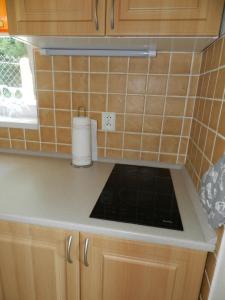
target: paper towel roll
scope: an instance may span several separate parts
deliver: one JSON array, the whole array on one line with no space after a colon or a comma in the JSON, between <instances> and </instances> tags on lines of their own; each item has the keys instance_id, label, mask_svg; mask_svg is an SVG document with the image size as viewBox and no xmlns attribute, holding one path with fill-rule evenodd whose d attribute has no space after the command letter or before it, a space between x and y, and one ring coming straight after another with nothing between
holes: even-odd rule
<instances>
[{"instance_id":1,"label":"paper towel roll","mask_svg":"<svg viewBox=\"0 0 225 300\"><path fill-rule=\"evenodd\" d=\"M72 139L72 164L75 166L86 166L91 165L92 161L91 138L91 122L90 118L86 117L77 117L73 118Z\"/></svg>"}]
</instances>

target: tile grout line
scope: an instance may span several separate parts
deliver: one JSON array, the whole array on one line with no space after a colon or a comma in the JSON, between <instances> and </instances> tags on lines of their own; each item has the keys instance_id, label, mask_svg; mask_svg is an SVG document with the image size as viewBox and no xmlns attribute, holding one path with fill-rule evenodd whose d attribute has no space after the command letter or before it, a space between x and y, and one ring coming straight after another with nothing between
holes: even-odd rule
<instances>
[{"instance_id":1,"label":"tile grout line","mask_svg":"<svg viewBox=\"0 0 225 300\"><path fill-rule=\"evenodd\" d=\"M140 146L139 148L140 150L139 158L141 161L142 157L143 141L144 126L144 122L146 114L146 110L147 96L148 98L147 93L148 89L149 75L151 60L151 59L149 56L148 58L147 74L146 81L145 91L144 100L144 104L143 111L142 122L141 137Z\"/></svg>"},{"instance_id":2,"label":"tile grout line","mask_svg":"<svg viewBox=\"0 0 225 300\"><path fill-rule=\"evenodd\" d=\"M186 114L187 107L188 103L188 99L190 90L191 81L191 77L193 69L194 58L194 54L192 51L192 56L190 68L190 75L188 81L188 86L185 99L185 104L183 114L183 116L187 115ZM177 155L176 164L179 163L180 150L181 146L181 142L183 137L184 123L184 117L182 119L182 124L180 132L180 137L177 151Z\"/></svg>"},{"instance_id":3,"label":"tile grout line","mask_svg":"<svg viewBox=\"0 0 225 300\"><path fill-rule=\"evenodd\" d=\"M164 99L164 103L163 110L162 119L161 128L159 144L158 153L159 151L158 156L158 161L160 161L160 157L161 149L163 134L163 130L165 114L166 106L167 96L169 84L170 73L172 61L172 55L174 54L170 53L169 59L169 63L167 77L166 88L165 95L163 95Z\"/></svg>"},{"instance_id":4,"label":"tile grout line","mask_svg":"<svg viewBox=\"0 0 225 300\"><path fill-rule=\"evenodd\" d=\"M122 143L122 160L124 157L124 146L125 138L125 134L127 134L126 129L126 116L127 104L128 88L129 72L130 61L130 57L128 57L127 64L126 82L125 94L124 103L125 101L124 105L123 122L123 126Z\"/></svg>"},{"instance_id":5,"label":"tile grout line","mask_svg":"<svg viewBox=\"0 0 225 300\"><path fill-rule=\"evenodd\" d=\"M53 115L54 127L55 141L56 143L54 151L57 152L58 148L57 145L58 141L57 134L56 117L55 108L55 92L53 92L53 108L54 112ZM52 69L52 80L53 90L55 90L55 80L54 63L54 59L52 55L51 59Z\"/></svg>"}]
</instances>

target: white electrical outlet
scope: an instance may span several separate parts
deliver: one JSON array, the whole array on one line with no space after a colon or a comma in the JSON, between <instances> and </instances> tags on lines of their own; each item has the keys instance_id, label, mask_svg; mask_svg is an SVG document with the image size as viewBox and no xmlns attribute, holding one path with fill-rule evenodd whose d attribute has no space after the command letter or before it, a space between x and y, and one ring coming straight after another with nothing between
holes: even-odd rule
<instances>
[{"instance_id":1,"label":"white electrical outlet","mask_svg":"<svg viewBox=\"0 0 225 300\"><path fill-rule=\"evenodd\" d=\"M102 130L109 131L115 131L115 120L116 116L114 112L102 112Z\"/></svg>"}]
</instances>

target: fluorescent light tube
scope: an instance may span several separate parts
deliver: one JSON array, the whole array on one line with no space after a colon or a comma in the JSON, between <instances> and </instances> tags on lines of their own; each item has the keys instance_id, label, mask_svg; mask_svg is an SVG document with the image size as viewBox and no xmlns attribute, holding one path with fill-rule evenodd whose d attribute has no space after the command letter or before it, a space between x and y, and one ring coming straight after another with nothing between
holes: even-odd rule
<instances>
[{"instance_id":1,"label":"fluorescent light tube","mask_svg":"<svg viewBox=\"0 0 225 300\"><path fill-rule=\"evenodd\" d=\"M58 49L48 48L44 48L39 51L43 55L50 55L52 56L57 55L67 56L65 55L72 56L149 56L156 56L156 51L142 50L125 50L109 49L111 50L105 49Z\"/></svg>"}]
</instances>

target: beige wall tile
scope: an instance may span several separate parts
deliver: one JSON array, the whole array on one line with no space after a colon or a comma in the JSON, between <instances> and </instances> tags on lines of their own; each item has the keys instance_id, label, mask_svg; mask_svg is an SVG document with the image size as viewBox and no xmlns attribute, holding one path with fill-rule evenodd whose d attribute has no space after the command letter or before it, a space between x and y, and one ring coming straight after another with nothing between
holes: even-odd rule
<instances>
[{"instance_id":1,"label":"beige wall tile","mask_svg":"<svg viewBox=\"0 0 225 300\"><path fill-rule=\"evenodd\" d=\"M100 112L106 111L106 95L104 94L91 94L90 97L90 110L93 111L102 111Z\"/></svg>"},{"instance_id":2,"label":"beige wall tile","mask_svg":"<svg viewBox=\"0 0 225 300\"><path fill-rule=\"evenodd\" d=\"M218 130L221 135L225 136L225 102L223 102L221 112L219 123L219 126Z\"/></svg>"},{"instance_id":3,"label":"beige wall tile","mask_svg":"<svg viewBox=\"0 0 225 300\"><path fill-rule=\"evenodd\" d=\"M190 72L192 57L192 53L173 53L172 56L171 62L171 66L170 73L175 74L189 74Z\"/></svg>"},{"instance_id":4,"label":"beige wall tile","mask_svg":"<svg viewBox=\"0 0 225 300\"><path fill-rule=\"evenodd\" d=\"M37 95L38 105L39 108L53 108L54 104L53 99L53 92L51 91L38 91Z\"/></svg>"},{"instance_id":5,"label":"beige wall tile","mask_svg":"<svg viewBox=\"0 0 225 300\"><path fill-rule=\"evenodd\" d=\"M188 93L187 92L189 77L187 76L171 76L169 77L168 88L168 95L173 96L184 96Z\"/></svg>"},{"instance_id":6,"label":"beige wall tile","mask_svg":"<svg viewBox=\"0 0 225 300\"><path fill-rule=\"evenodd\" d=\"M56 122L56 126L63 127L71 127L71 112L69 111L60 110L56 110L55 113Z\"/></svg>"},{"instance_id":7,"label":"beige wall tile","mask_svg":"<svg viewBox=\"0 0 225 300\"><path fill-rule=\"evenodd\" d=\"M111 94L109 94L108 97L108 111L110 112L114 112L123 113L125 108L125 95Z\"/></svg>"},{"instance_id":8,"label":"beige wall tile","mask_svg":"<svg viewBox=\"0 0 225 300\"><path fill-rule=\"evenodd\" d=\"M124 131L124 119L125 119L124 115L120 114L116 114L116 131Z\"/></svg>"},{"instance_id":9,"label":"beige wall tile","mask_svg":"<svg viewBox=\"0 0 225 300\"><path fill-rule=\"evenodd\" d=\"M55 144L47 143L41 143L41 151L46 152L56 152L56 146Z\"/></svg>"},{"instance_id":10,"label":"beige wall tile","mask_svg":"<svg viewBox=\"0 0 225 300\"><path fill-rule=\"evenodd\" d=\"M72 153L72 147L69 145L64 145L58 144L57 147L57 152L61 153L70 154Z\"/></svg>"},{"instance_id":11,"label":"beige wall tile","mask_svg":"<svg viewBox=\"0 0 225 300\"><path fill-rule=\"evenodd\" d=\"M123 159L132 160L139 160L140 158L140 152L136 151L132 151L126 150L123 152Z\"/></svg>"},{"instance_id":12,"label":"beige wall tile","mask_svg":"<svg viewBox=\"0 0 225 300\"><path fill-rule=\"evenodd\" d=\"M142 73L147 74L148 70L148 58L136 57L132 57L130 58L129 67L129 72L132 73Z\"/></svg>"},{"instance_id":13,"label":"beige wall tile","mask_svg":"<svg viewBox=\"0 0 225 300\"><path fill-rule=\"evenodd\" d=\"M168 163L175 164L177 159L178 158L174 155L164 154L160 154L159 159L160 162L164 163Z\"/></svg>"},{"instance_id":14,"label":"beige wall tile","mask_svg":"<svg viewBox=\"0 0 225 300\"><path fill-rule=\"evenodd\" d=\"M70 57L66 56L54 56L53 59L53 66L54 70L59 71L70 71Z\"/></svg>"},{"instance_id":15,"label":"beige wall tile","mask_svg":"<svg viewBox=\"0 0 225 300\"><path fill-rule=\"evenodd\" d=\"M167 74L168 72L169 66L170 54L168 53L158 53L157 56L150 59L150 66L149 73L152 74Z\"/></svg>"},{"instance_id":16,"label":"beige wall tile","mask_svg":"<svg viewBox=\"0 0 225 300\"><path fill-rule=\"evenodd\" d=\"M141 154L141 158L142 160L151 161L158 161L158 154L149 152L142 152Z\"/></svg>"},{"instance_id":17,"label":"beige wall tile","mask_svg":"<svg viewBox=\"0 0 225 300\"><path fill-rule=\"evenodd\" d=\"M172 116L183 116L184 114L185 102L185 98L179 98L167 97L166 100L165 115Z\"/></svg>"},{"instance_id":18,"label":"beige wall tile","mask_svg":"<svg viewBox=\"0 0 225 300\"><path fill-rule=\"evenodd\" d=\"M55 141L55 128L53 127L41 127L40 130L40 134L41 142L54 143Z\"/></svg>"},{"instance_id":19,"label":"beige wall tile","mask_svg":"<svg viewBox=\"0 0 225 300\"><path fill-rule=\"evenodd\" d=\"M149 76L148 87L148 94L155 95L165 95L166 91L167 80L167 76L165 75L151 75Z\"/></svg>"},{"instance_id":20,"label":"beige wall tile","mask_svg":"<svg viewBox=\"0 0 225 300\"><path fill-rule=\"evenodd\" d=\"M43 126L53 126L55 123L54 116L54 112L53 110L45 109L40 109L39 111L39 115L40 125Z\"/></svg>"},{"instance_id":21,"label":"beige wall tile","mask_svg":"<svg viewBox=\"0 0 225 300\"><path fill-rule=\"evenodd\" d=\"M213 101L213 103L211 111L210 120L209 124L210 128L214 129L215 130L217 129L218 121L219 121L218 117L221 109L222 103L221 101Z\"/></svg>"},{"instance_id":22,"label":"beige wall tile","mask_svg":"<svg viewBox=\"0 0 225 300\"><path fill-rule=\"evenodd\" d=\"M54 86L55 90L62 90L66 91L70 90L70 73L60 72L55 72L54 77Z\"/></svg>"},{"instance_id":23,"label":"beige wall tile","mask_svg":"<svg viewBox=\"0 0 225 300\"><path fill-rule=\"evenodd\" d=\"M160 151L166 153L172 153L176 154L178 150L179 142L180 141L178 137L164 136L162 136L161 141L161 147Z\"/></svg>"},{"instance_id":24,"label":"beige wall tile","mask_svg":"<svg viewBox=\"0 0 225 300\"><path fill-rule=\"evenodd\" d=\"M145 116L144 118L144 122L143 131L147 133L156 133L160 134L161 133L162 121L162 117L158 116Z\"/></svg>"},{"instance_id":25,"label":"beige wall tile","mask_svg":"<svg viewBox=\"0 0 225 300\"><path fill-rule=\"evenodd\" d=\"M71 128L63 128L57 127L56 129L57 141L58 143L65 144L71 144Z\"/></svg>"},{"instance_id":26,"label":"beige wall tile","mask_svg":"<svg viewBox=\"0 0 225 300\"><path fill-rule=\"evenodd\" d=\"M125 131L134 132L141 132L142 128L142 116L138 115L131 115L127 114L125 117Z\"/></svg>"},{"instance_id":27,"label":"beige wall tile","mask_svg":"<svg viewBox=\"0 0 225 300\"><path fill-rule=\"evenodd\" d=\"M90 77L90 91L93 92L102 93L106 93L107 85L107 78L105 74L91 74Z\"/></svg>"},{"instance_id":28,"label":"beige wall tile","mask_svg":"<svg viewBox=\"0 0 225 300\"><path fill-rule=\"evenodd\" d=\"M11 141L12 147L13 149L20 150L25 150L25 141L19 140L13 140Z\"/></svg>"},{"instance_id":29,"label":"beige wall tile","mask_svg":"<svg viewBox=\"0 0 225 300\"><path fill-rule=\"evenodd\" d=\"M110 148L114 148L121 149L122 147L123 138L123 134L122 133L112 132L108 132L107 135L107 147Z\"/></svg>"},{"instance_id":30,"label":"beige wall tile","mask_svg":"<svg viewBox=\"0 0 225 300\"><path fill-rule=\"evenodd\" d=\"M39 134L39 130L35 130L27 129L25 131L25 139L28 141L39 141L40 139Z\"/></svg>"},{"instance_id":31,"label":"beige wall tile","mask_svg":"<svg viewBox=\"0 0 225 300\"><path fill-rule=\"evenodd\" d=\"M84 107L87 111L89 110L88 101L88 94L86 93L73 93L72 96L72 109L74 110L78 110L79 107Z\"/></svg>"},{"instance_id":32,"label":"beige wall tile","mask_svg":"<svg viewBox=\"0 0 225 300\"><path fill-rule=\"evenodd\" d=\"M13 139L22 139L23 141L24 137L24 129L10 128L10 138Z\"/></svg>"},{"instance_id":33,"label":"beige wall tile","mask_svg":"<svg viewBox=\"0 0 225 300\"><path fill-rule=\"evenodd\" d=\"M79 72L81 71L88 72L88 59L90 58L83 56L72 56L72 69L73 71L77 71Z\"/></svg>"},{"instance_id":34,"label":"beige wall tile","mask_svg":"<svg viewBox=\"0 0 225 300\"><path fill-rule=\"evenodd\" d=\"M36 152L40 151L40 144L39 142L35 142L27 141L26 144L26 148L28 151L32 151Z\"/></svg>"},{"instance_id":35,"label":"beige wall tile","mask_svg":"<svg viewBox=\"0 0 225 300\"><path fill-rule=\"evenodd\" d=\"M163 132L164 134L175 135L180 135L182 127L182 119L180 118L166 117L164 118L163 127Z\"/></svg>"},{"instance_id":36,"label":"beige wall tile","mask_svg":"<svg viewBox=\"0 0 225 300\"><path fill-rule=\"evenodd\" d=\"M225 81L225 68L224 68L220 70L219 69L218 75L216 87L215 94L215 98L217 98L221 99L223 97L224 93L225 83L224 85Z\"/></svg>"},{"instance_id":37,"label":"beige wall tile","mask_svg":"<svg viewBox=\"0 0 225 300\"><path fill-rule=\"evenodd\" d=\"M144 96L136 95L127 95L126 100L126 112L129 113L143 114L144 110L144 106L145 100Z\"/></svg>"},{"instance_id":38,"label":"beige wall tile","mask_svg":"<svg viewBox=\"0 0 225 300\"><path fill-rule=\"evenodd\" d=\"M87 92L88 90L88 74L84 73L73 73L72 76L72 90L78 92Z\"/></svg>"},{"instance_id":39,"label":"beige wall tile","mask_svg":"<svg viewBox=\"0 0 225 300\"><path fill-rule=\"evenodd\" d=\"M109 74L108 89L109 93L125 93L126 91L126 80L127 76L122 74Z\"/></svg>"},{"instance_id":40,"label":"beige wall tile","mask_svg":"<svg viewBox=\"0 0 225 300\"><path fill-rule=\"evenodd\" d=\"M212 161L214 164L221 158L225 151L225 139L220 138L222 137L217 136L215 141L215 145L214 150Z\"/></svg>"},{"instance_id":41,"label":"beige wall tile","mask_svg":"<svg viewBox=\"0 0 225 300\"><path fill-rule=\"evenodd\" d=\"M110 58L109 67L109 71L112 72L119 72L126 73L128 68L128 58L126 57L110 57L109 60Z\"/></svg>"},{"instance_id":42,"label":"beige wall tile","mask_svg":"<svg viewBox=\"0 0 225 300\"><path fill-rule=\"evenodd\" d=\"M145 113L148 114L158 115L162 115L164 110L165 97L163 96L150 96L146 97L146 104Z\"/></svg>"},{"instance_id":43,"label":"beige wall tile","mask_svg":"<svg viewBox=\"0 0 225 300\"><path fill-rule=\"evenodd\" d=\"M121 159L122 157L122 150L118 150L108 149L106 151L106 156L109 158L115 159L113 158Z\"/></svg>"},{"instance_id":44,"label":"beige wall tile","mask_svg":"<svg viewBox=\"0 0 225 300\"><path fill-rule=\"evenodd\" d=\"M55 108L57 109L61 109L70 110L71 108L71 93L69 92L55 92Z\"/></svg>"},{"instance_id":45,"label":"beige wall tile","mask_svg":"<svg viewBox=\"0 0 225 300\"><path fill-rule=\"evenodd\" d=\"M128 77L127 90L128 94L144 94L146 89L146 84L147 76L143 75L129 75Z\"/></svg>"},{"instance_id":46,"label":"beige wall tile","mask_svg":"<svg viewBox=\"0 0 225 300\"><path fill-rule=\"evenodd\" d=\"M9 132L7 128L0 128L0 138L3 138L8 139L9 137Z\"/></svg>"},{"instance_id":47,"label":"beige wall tile","mask_svg":"<svg viewBox=\"0 0 225 300\"><path fill-rule=\"evenodd\" d=\"M93 72L107 72L108 70L108 58L106 57L91 57L90 60L90 71Z\"/></svg>"},{"instance_id":48,"label":"beige wall tile","mask_svg":"<svg viewBox=\"0 0 225 300\"><path fill-rule=\"evenodd\" d=\"M105 147L106 135L106 134L107 133L103 132L98 131L97 134L97 143L98 147Z\"/></svg>"},{"instance_id":49,"label":"beige wall tile","mask_svg":"<svg viewBox=\"0 0 225 300\"><path fill-rule=\"evenodd\" d=\"M35 64L36 70L51 70L52 68L52 60L51 56L40 55L39 51L35 51Z\"/></svg>"},{"instance_id":50,"label":"beige wall tile","mask_svg":"<svg viewBox=\"0 0 225 300\"><path fill-rule=\"evenodd\" d=\"M46 72L38 71L37 70L36 75L37 88L43 90L52 90L53 88L53 84L52 73L47 71Z\"/></svg>"},{"instance_id":51,"label":"beige wall tile","mask_svg":"<svg viewBox=\"0 0 225 300\"><path fill-rule=\"evenodd\" d=\"M141 135L139 134L125 134L124 137L124 149L140 150L141 140Z\"/></svg>"},{"instance_id":52,"label":"beige wall tile","mask_svg":"<svg viewBox=\"0 0 225 300\"><path fill-rule=\"evenodd\" d=\"M143 135L142 140L142 145L141 149L142 151L159 152L159 149L160 137L156 135Z\"/></svg>"}]
</instances>

